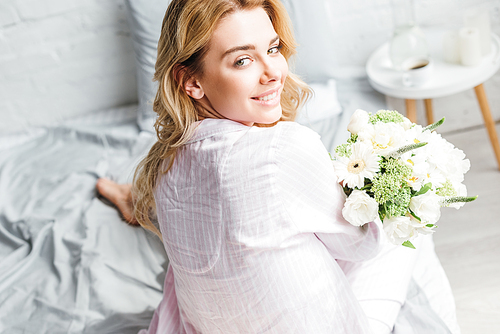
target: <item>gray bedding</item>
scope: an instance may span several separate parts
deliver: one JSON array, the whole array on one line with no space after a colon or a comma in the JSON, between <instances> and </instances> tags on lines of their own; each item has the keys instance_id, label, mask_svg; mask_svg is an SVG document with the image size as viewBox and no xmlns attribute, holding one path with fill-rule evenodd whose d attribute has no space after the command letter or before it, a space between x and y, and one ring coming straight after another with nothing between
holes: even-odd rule
<instances>
[{"instance_id":1,"label":"gray bedding","mask_svg":"<svg viewBox=\"0 0 500 334\"><path fill-rule=\"evenodd\" d=\"M138 156L144 154L151 141L151 136L139 136L134 123L84 128L62 127L47 129L44 134L25 143L0 152L0 333L136 333L141 328L147 327L153 312L160 299L167 260L160 240L142 229L129 226L121 221L116 211L96 198L95 185L98 176L108 176L122 182L129 180Z\"/></svg>"}]
</instances>

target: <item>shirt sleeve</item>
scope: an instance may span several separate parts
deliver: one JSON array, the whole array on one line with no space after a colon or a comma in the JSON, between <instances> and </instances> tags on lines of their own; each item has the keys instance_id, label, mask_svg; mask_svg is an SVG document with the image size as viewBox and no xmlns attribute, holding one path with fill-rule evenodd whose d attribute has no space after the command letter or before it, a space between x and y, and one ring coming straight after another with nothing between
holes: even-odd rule
<instances>
[{"instance_id":1,"label":"shirt sleeve","mask_svg":"<svg viewBox=\"0 0 500 334\"><path fill-rule=\"evenodd\" d=\"M407 295L408 288L416 262L422 248L421 237L412 241L415 245L417 249L412 249L405 247L391 244L383 235L383 246L381 250L375 257L370 260L356 263L343 261L337 262L344 272L351 286L353 291L370 321L377 323L382 323L390 331L394 326L397 317L401 307L404 303Z\"/></svg>"},{"instance_id":2,"label":"shirt sleeve","mask_svg":"<svg viewBox=\"0 0 500 334\"><path fill-rule=\"evenodd\" d=\"M277 152L277 161L279 169L278 184L284 205L290 217L301 233L315 233L318 239L322 241L332 256L336 259L354 262L365 260L374 257L379 250L381 230L380 223L372 222L360 227L353 226L344 219L341 212L345 201L345 196L333 168L330 157L320 140L319 135L307 128L294 123L283 127L283 132L279 138Z\"/></svg>"}]
</instances>

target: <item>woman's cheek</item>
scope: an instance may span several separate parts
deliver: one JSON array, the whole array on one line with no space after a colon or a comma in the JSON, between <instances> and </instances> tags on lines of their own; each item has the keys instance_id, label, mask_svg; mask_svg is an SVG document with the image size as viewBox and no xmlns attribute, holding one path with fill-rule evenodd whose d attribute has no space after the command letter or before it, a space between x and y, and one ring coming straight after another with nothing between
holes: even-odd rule
<instances>
[{"instance_id":1,"label":"woman's cheek","mask_svg":"<svg viewBox=\"0 0 500 334\"><path fill-rule=\"evenodd\" d=\"M286 60L283 55L281 55L282 61L282 70L283 82L286 77L288 73L288 64Z\"/></svg>"}]
</instances>

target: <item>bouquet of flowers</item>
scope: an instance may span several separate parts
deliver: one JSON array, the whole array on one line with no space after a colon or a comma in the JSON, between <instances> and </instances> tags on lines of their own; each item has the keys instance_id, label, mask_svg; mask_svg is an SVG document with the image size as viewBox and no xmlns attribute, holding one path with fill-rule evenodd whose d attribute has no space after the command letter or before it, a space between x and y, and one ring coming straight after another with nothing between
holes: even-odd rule
<instances>
[{"instance_id":1,"label":"bouquet of flowers","mask_svg":"<svg viewBox=\"0 0 500 334\"><path fill-rule=\"evenodd\" d=\"M342 213L345 219L353 225L360 226L379 217L383 224L384 230L392 243L414 248L411 240L421 234L432 234L440 217L440 208L444 206L458 208L478 197L466 197L466 186L462 183L465 173L470 169L470 163L463 152L452 145L434 131L445 119L425 127L413 123L396 111L380 110L372 115L362 110L357 110L353 115L348 126L351 136L347 142L336 147L333 162L334 167L347 197Z\"/></svg>"}]
</instances>

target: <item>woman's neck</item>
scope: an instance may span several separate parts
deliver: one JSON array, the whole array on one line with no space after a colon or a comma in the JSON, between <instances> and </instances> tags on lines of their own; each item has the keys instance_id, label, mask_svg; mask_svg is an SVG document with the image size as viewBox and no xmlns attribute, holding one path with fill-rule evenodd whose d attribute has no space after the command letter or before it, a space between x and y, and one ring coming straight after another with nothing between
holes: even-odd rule
<instances>
[{"instance_id":1,"label":"woman's neck","mask_svg":"<svg viewBox=\"0 0 500 334\"><path fill-rule=\"evenodd\" d=\"M205 97L199 100L198 109L198 120L211 119L228 119L228 118L222 115L215 110L210 104L208 100L202 100L206 98ZM247 123L240 122L239 123L243 124L247 126L252 126L254 125L253 121L252 123L245 122ZM238 122L236 119L232 121Z\"/></svg>"}]
</instances>

